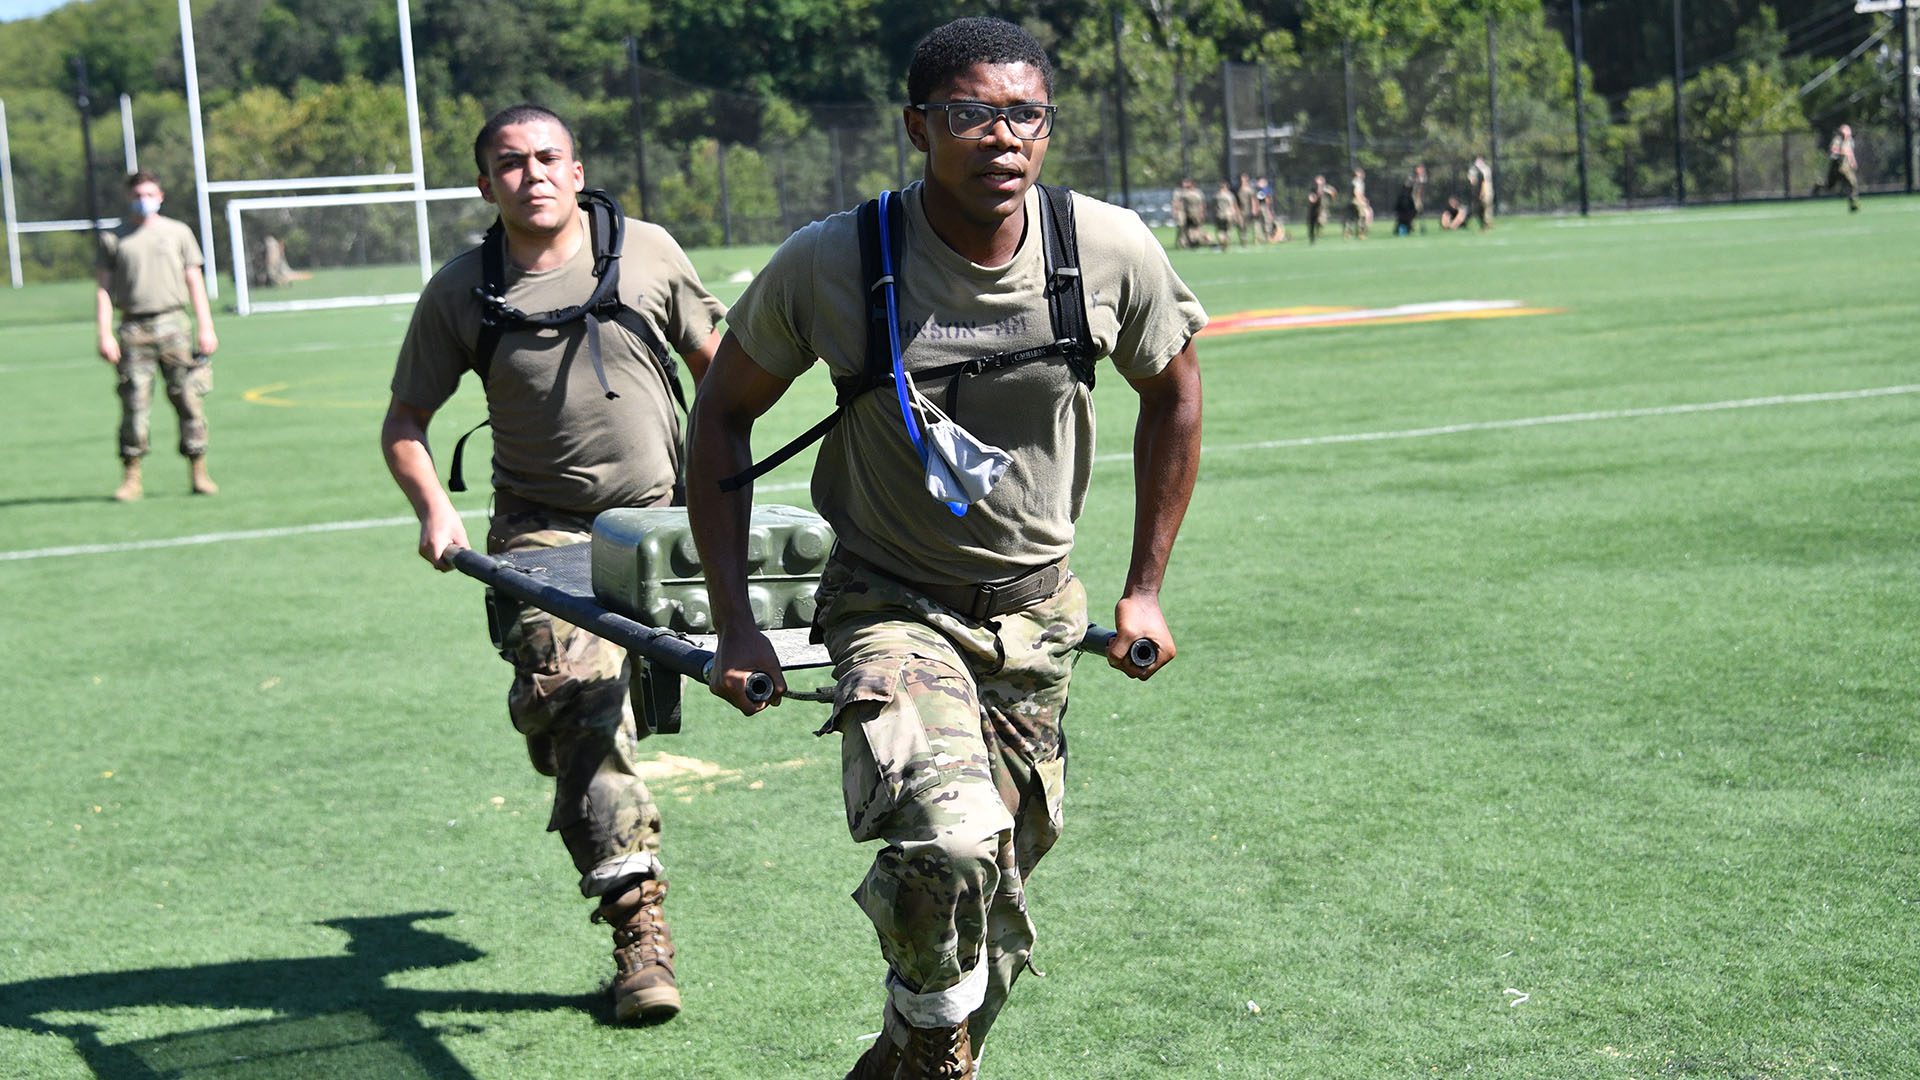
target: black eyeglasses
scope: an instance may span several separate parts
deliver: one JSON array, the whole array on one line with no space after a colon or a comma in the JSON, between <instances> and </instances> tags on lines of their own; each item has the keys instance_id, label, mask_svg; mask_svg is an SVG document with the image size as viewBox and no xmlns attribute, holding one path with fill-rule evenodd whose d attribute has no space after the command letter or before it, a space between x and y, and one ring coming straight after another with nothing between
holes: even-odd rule
<instances>
[{"instance_id":1,"label":"black eyeglasses","mask_svg":"<svg viewBox=\"0 0 1920 1080\"><path fill-rule=\"evenodd\" d=\"M947 102L911 105L923 113L935 109L945 110L949 131L956 138L977 140L985 138L998 120L1004 119L1013 135L1021 140L1036 140L1049 136L1057 106L1049 104L1020 104L1002 108L975 102Z\"/></svg>"}]
</instances>

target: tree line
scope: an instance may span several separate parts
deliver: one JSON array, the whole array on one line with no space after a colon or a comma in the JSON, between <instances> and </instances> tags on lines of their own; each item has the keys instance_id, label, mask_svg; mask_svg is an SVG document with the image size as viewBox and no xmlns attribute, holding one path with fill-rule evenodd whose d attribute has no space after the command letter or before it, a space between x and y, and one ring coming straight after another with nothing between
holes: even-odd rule
<instances>
[{"instance_id":1,"label":"tree line","mask_svg":"<svg viewBox=\"0 0 1920 1080\"><path fill-rule=\"evenodd\" d=\"M595 178L697 244L778 239L802 220L897 180L900 157L892 130L913 43L932 26L963 14L996 14L1026 24L1057 59L1061 121L1049 175L1096 193L1118 191L1121 124L1129 151L1123 181L1134 190L1170 188L1187 171L1206 179L1241 166L1223 132L1233 70L1258 72L1265 129L1292 132L1291 144L1262 144L1256 168L1341 170L1354 142L1359 165L1393 171L1416 159L1463 163L1489 143L1488 29L1496 35L1501 155L1570 155L1575 135L1569 0L1055 0L1039 3L874 0L413 0L411 26L429 186L471 183L470 138L489 111L524 99L546 103L572 120ZM193 9L210 175L221 177L364 174L408 169L397 16L392 0L207 0ZM96 123L94 169L107 214L120 202L117 95L131 94L141 164L163 175L175 213L192 217L192 171L175 0L82 0L35 19L0 24L0 98L6 105L20 215L28 220L85 216L73 57L85 56ZM1822 132L1843 118L1861 126L1898 121L1898 97L1883 50L1800 92L1873 26L1844 0L1680 0L1686 62L1682 87L1689 138L1711 144L1749 131ZM1587 116L1600 197L1658 186L1671 158L1673 0L1586 0ZM42 236L22 247L34 278L70 277L85 270L86 238ZM636 109L646 164L635 151Z\"/></svg>"}]
</instances>

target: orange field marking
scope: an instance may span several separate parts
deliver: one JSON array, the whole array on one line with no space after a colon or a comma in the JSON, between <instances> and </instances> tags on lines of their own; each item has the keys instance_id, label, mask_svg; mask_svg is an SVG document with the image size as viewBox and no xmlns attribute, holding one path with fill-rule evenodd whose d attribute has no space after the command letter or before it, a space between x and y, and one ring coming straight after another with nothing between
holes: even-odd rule
<instances>
[{"instance_id":1,"label":"orange field marking","mask_svg":"<svg viewBox=\"0 0 1920 1080\"><path fill-rule=\"evenodd\" d=\"M1383 325L1452 320L1502 318L1560 313L1565 309L1525 306L1519 301L1507 300L1485 301L1464 300L1411 304L1372 309L1344 307L1308 306L1247 311L1214 318L1202 332L1201 336L1354 325L1363 323Z\"/></svg>"}]
</instances>

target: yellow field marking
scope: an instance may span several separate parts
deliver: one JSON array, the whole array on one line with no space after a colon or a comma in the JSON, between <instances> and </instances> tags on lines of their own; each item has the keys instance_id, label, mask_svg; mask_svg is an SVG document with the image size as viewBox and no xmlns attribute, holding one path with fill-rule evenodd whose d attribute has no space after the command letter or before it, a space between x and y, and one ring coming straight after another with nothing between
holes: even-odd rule
<instances>
[{"instance_id":1,"label":"yellow field marking","mask_svg":"<svg viewBox=\"0 0 1920 1080\"><path fill-rule=\"evenodd\" d=\"M297 385L290 382L277 382L254 387L243 392L242 399L248 403L281 408L296 408L300 407L346 409L383 409L387 403L383 401L337 400L301 396L298 400L280 396ZM322 382L303 384L310 387L326 385Z\"/></svg>"}]
</instances>

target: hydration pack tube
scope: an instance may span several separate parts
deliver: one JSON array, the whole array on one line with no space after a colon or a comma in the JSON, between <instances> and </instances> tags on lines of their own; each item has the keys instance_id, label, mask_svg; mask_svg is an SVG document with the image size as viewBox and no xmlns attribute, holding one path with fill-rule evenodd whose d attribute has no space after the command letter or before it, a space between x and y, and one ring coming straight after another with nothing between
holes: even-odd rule
<instances>
[{"instance_id":1,"label":"hydration pack tube","mask_svg":"<svg viewBox=\"0 0 1920 1080\"><path fill-rule=\"evenodd\" d=\"M1048 344L961 361L913 372L918 380L949 378L944 409L950 416L955 412L961 379L1053 357L1064 358L1076 381L1093 389L1097 357L1087 316L1070 188L1039 183L1040 229L1045 271L1044 289L1054 341ZM826 436L853 402L870 391L894 387L889 319L884 294L889 287L897 291L903 268L904 238L904 198L890 197L887 229L890 250L884 260L880 247L880 199L869 200L858 209L858 229L868 317L864 369L858 376L835 378L836 408L804 433L745 470L719 481L722 492L735 492ZM886 274L883 267L890 263L894 273Z\"/></svg>"}]
</instances>

